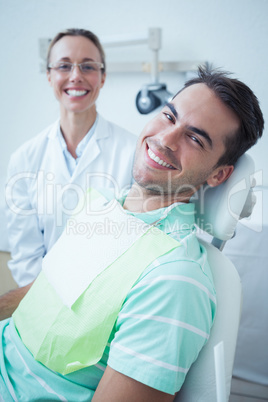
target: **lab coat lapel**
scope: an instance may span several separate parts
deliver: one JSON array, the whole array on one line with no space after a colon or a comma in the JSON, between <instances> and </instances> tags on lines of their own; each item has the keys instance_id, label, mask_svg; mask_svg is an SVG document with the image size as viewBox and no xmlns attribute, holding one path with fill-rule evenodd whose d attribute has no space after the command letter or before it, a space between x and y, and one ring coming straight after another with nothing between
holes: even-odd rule
<instances>
[{"instance_id":1,"label":"lab coat lapel","mask_svg":"<svg viewBox=\"0 0 268 402\"><path fill-rule=\"evenodd\" d=\"M92 164L97 158L101 151L100 144L100 140L109 136L108 129L108 125L106 121L99 115L96 128L85 149L70 181L76 181L79 175L86 170L90 173Z\"/></svg>"},{"instance_id":2,"label":"lab coat lapel","mask_svg":"<svg viewBox=\"0 0 268 402\"><path fill-rule=\"evenodd\" d=\"M62 175L67 182L69 182L71 177L68 169L66 163L57 135L58 126L59 122L54 124L54 125L48 135L49 140L47 150L47 157L46 159L48 168L54 173L56 182L61 183L62 180L58 178L57 180L58 175Z\"/></svg>"}]
</instances>

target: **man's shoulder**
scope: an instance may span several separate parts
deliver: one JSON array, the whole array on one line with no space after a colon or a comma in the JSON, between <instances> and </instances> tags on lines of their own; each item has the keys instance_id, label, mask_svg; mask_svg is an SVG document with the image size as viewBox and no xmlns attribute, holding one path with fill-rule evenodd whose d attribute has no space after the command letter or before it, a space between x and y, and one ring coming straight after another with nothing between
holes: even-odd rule
<instances>
[{"instance_id":1,"label":"man's shoulder","mask_svg":"<svg viewBox=\"0 0 268 402\"><path fill-rule=\"evenodd\" d=\"M188 280L196 281L208 287L212 292L214 288L211 272L205 248L201 247L199 242L195 235L193 234L189 236L192 237L191 241L187 243L187 239L183 240L180 245L164 255L158 258L154 263L147 267L140 278L140 282L149 280L158 280L163 277L178 278L184 283L186 281L182 278L192 278ZM192 250L188 251L190 247Z\"/></svg>"}]
</instances>

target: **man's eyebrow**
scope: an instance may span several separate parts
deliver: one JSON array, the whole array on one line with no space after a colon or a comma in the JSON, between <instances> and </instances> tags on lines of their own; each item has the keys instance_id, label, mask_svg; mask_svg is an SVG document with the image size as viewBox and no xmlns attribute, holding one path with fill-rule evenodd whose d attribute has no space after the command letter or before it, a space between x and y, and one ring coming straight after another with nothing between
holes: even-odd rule
<instances>
[{"instance_id":1,"label":"man's eyebrow","mask_svg":"<svg viewBox=\"0 0 268 402\"><path fill-rule=\"evenodd\" d=\"M207 132L206 131L193 126L189 126L188 128L191 132L192 131L206 139L206 140L208 143L211 149L212 147L212 142L211 138Z\"/></svg>"},{"instance_id":2,"label":"man's eyebrow","mask_svg":"<svg viewBox=\"0 0 268 402\"><path fill-rule=\"evenodd\" d=\"M171 111L174 115L177 119L178 118L178 114L176 109L175 108L173 104L168 102L166 105Z\"/></svg>"},{"instance_id":3,"label":"man's eyebrow","mask_svg":"<svg viewBox=\"0 0 268 402\"><path fill-rule=\"evenodd\" d=\"M206 131L193 126L189 126L188 128L191 132L192 131L206 139L210 147L211 149L212 147L212 142L211 138L207 132ZM171 111L174 115L176 119L179 117L178 113L173 104L168 102L166 105Z\"/></svg>"}]
</instances>

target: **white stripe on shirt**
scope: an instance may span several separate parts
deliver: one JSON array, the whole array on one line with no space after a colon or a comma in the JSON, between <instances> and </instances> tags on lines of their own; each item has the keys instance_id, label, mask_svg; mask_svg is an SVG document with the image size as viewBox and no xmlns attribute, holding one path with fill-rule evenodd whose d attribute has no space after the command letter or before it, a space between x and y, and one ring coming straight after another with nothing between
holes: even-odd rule
<instances>
[{"instance_id":1,"label":"white stripe on shirt","mask_svg":"<svg viewBox=\"0 0 268 402\"><path fill-rule=\"evenodd\" d=\"M153 364L164 368L172 371L179 372L187 373L189 369L184 368L167 363L153 358L147 355L139 353L116 342L113 342L112 345L114 346L118 349L128 354L136 357L142 360L149 362Z\"/></svg>"},{"instance_id":2,"label":"white stripe on shirt","mask_svg":"<svg viewBox=\"0 0 268 402\"><path fill-rule=\"evenodd\" d=\"M196 327L181 321L176 320L171 318L154 315L142 314L123 313L119 313L119 317L125 318L127 317L141 319L146 320L150 320L167 323L173 325L186 329L203 337L204 338L208 339L210 335Z\"/></svg>"},{"instance_id":3,"label":"white stripe on shirt","mask_svg":"<svg viewBox=\"0 0 268 402\"><path fill-rule=\"evenodd\" d=\"M143 280L139 283L133 287L133 289L145 286L145 285L163 280L180 281L182 281L190 283L204 291L212 301L216 304L216 299L214 295L202 284L196 280L192 278L186 276L180 275L161 275L157 277L149 280Z\"/></svg>"},{"instance_id":4,"label":"white stripe on shirt","mask_svg":"<svg viewBox=\"0 0 268 402\"><path fill-rule=\"evenodd\" d=\"M24 364L25 368L29 375L33 377L48 393L55 395L62 401L64 402L68 402L66 398L59 394L54 391L42 378L32 372L26 363L24 359L17 348L16 346L16 349L19 356Z\"/></svg>"}]
</instances>

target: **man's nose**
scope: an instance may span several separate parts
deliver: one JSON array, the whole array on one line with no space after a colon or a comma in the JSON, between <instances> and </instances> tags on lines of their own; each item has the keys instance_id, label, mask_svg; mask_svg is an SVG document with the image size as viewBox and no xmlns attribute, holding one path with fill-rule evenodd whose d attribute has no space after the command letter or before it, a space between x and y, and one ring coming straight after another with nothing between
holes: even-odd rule
<instances>
[{"instance_id":1,"label":"man's nose","mask_svg":"<svg viewBox=\"0 0 268 402\"><path fill-rule=\"evenodd\" d=\"M164 147L168 148L172 151L175 152L179 149L180 143L180 138L182 134L182 132L181 128L177 127L173 127L172 129L166 130L160 134L160 143L162 147Z\"/></svg>"}]
</instances>

